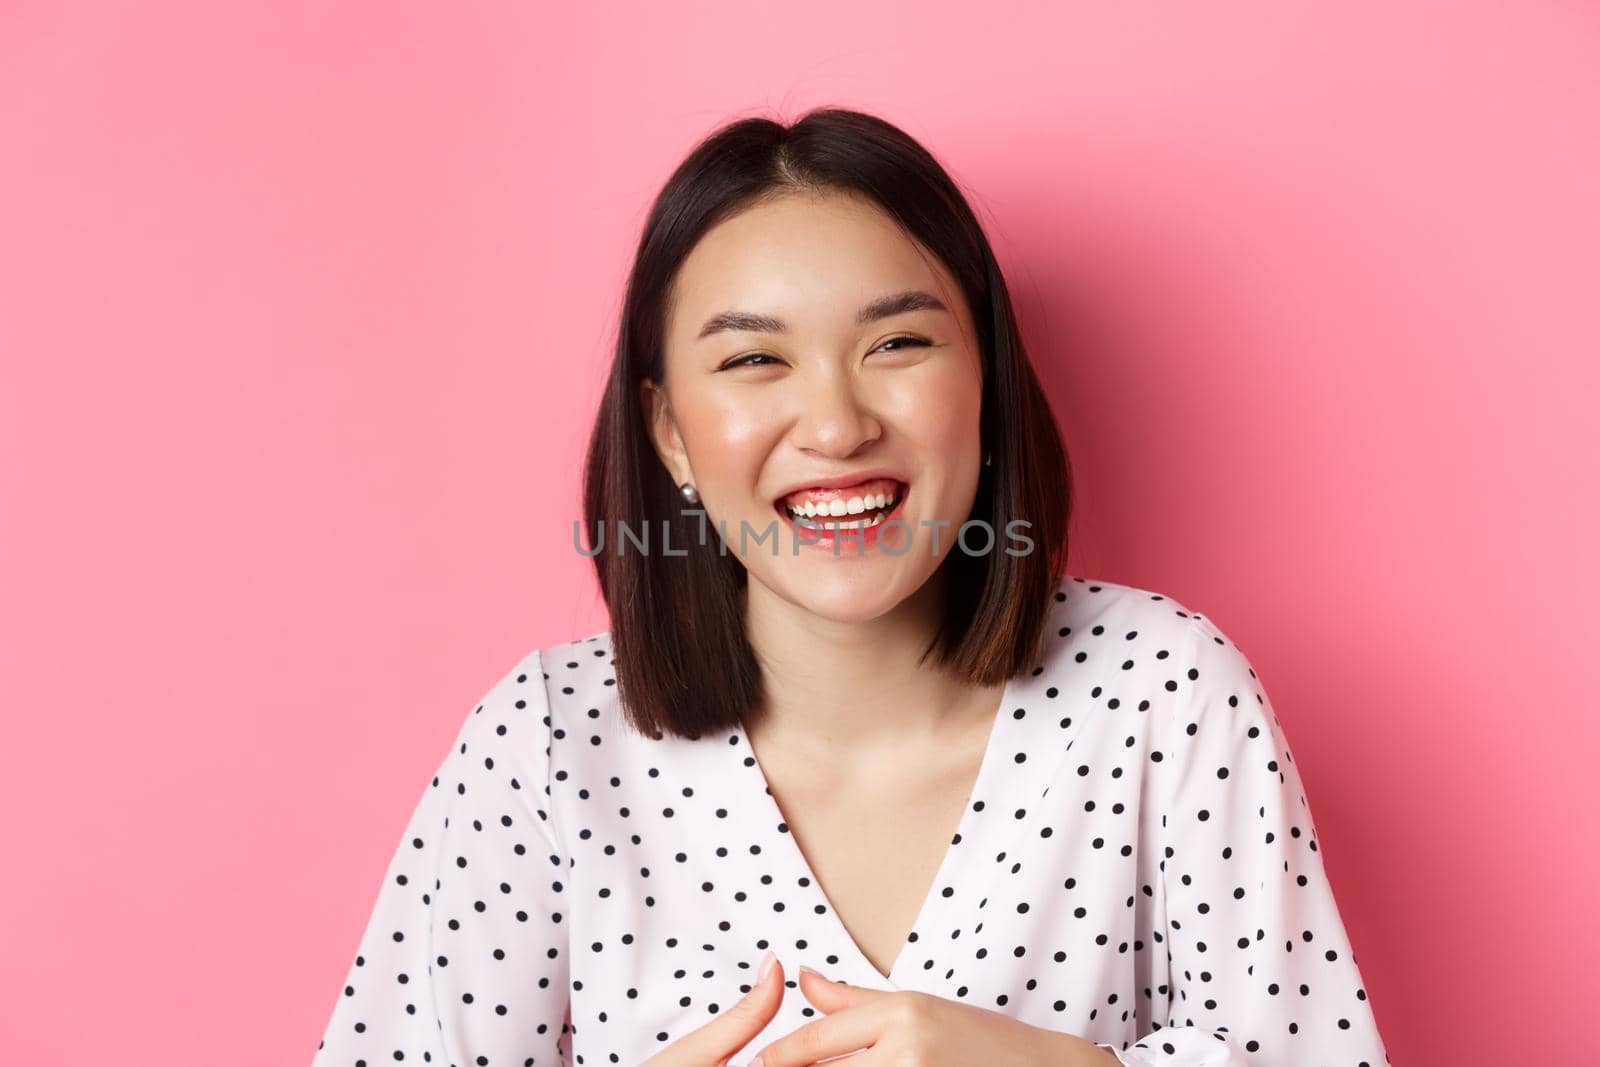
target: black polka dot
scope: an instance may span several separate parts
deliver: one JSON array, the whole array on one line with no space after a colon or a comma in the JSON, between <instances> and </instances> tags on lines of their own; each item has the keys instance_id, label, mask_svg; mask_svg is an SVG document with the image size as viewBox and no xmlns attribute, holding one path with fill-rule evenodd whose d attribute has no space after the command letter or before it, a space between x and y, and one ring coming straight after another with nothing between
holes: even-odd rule
<instances>
[{"instance_id":1,"label":"black polka dot","mask_svg":"<svg viewBox=\"0 0 1600 1067\"><path fill-rule=\"evenodd\" d=\"M690 739L635 734L620 714L609 632L528 653L469 710L402 834L313 1062L318 1067L394 1062L512 1065L640 1063L722 1013L753 987L763 952L775 952L788 986L776 1016L733 1063L820 1015L798 990L801 963L849 985L919 991L1081 1037L1115 1053L1138 1049L1140 1067L1176 1067L1248 1054L1254 1063L1388 1063L1325 869L1304 787L1276 714L1247 657L1207 618L1158 593L1064 575L1052 592L1039 661L1007 682L969 777L950 786L965 793L955 824L934 827L858 813L849 875L832 854L813 871L812 852L842 848L838 819L807 811L792 790L775 788L743 727ZM922 883L907 886L909 857Z\"/></svg>"}]
</instances>

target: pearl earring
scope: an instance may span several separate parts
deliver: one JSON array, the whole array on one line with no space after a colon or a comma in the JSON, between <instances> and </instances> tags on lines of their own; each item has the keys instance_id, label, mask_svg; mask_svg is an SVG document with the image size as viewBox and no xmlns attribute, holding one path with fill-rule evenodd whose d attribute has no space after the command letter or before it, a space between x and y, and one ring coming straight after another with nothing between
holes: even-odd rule
<instances>
[{"instance_id":1,"label":"pearl earring","mask_svg":"<svg viewBox=\"0 0 1600 1067\"><path fill-rule=\"evenodd\" d=\"M992 453L986 455L984 462L984 466L988 467L992 465Z\"/></svg>"},{"instance_id":2,"label":"pearl earring","mask_svg":"<svg viewBox=\"0 0 1600 1067\"><path fill-rule=\"evenodd\" d=\"M678 487L680 494L685 502L690 505L696 505L700 503L700 497L695 487L690 482L685 482Z\"/></svg>"}]
</instances>

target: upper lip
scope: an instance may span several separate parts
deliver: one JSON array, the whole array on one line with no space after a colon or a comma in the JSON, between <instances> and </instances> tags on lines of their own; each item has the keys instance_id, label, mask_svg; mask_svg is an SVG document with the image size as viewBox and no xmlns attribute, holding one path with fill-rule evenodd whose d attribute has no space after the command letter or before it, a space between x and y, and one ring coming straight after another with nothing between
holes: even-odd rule
<instances>
[{"instance_id":1,"label":"upper lip","mask_svg":"<svg viewBox=\"0 0 1600 1067\"><path fill-rule=\"evenodd\" d=\"M805 481L794 483L779 493L776 499L780 500L800 491L810 489L835 489L849 487L873 480L882 479L892 479L903 485L907 484L906 478L898 472L882 468L876 468L825 478L813 478Z\"/></svg>"}]
</instances>

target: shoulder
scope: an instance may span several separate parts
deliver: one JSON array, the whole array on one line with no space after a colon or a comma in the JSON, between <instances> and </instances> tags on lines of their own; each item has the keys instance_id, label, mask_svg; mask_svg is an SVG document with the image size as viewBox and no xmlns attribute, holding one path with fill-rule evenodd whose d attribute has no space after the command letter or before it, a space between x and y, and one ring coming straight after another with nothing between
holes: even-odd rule
<instances>
[{"instance_id":1,"label":"shoulder","mask_svg":"<svg viewBox=\"0 0 1600 1067\"><path fill-rule=\"evenodd\" d=\"M1119 582L1069 574L1059 575L1054 593L1045 647L1047 655L1075 655L1080 661L1096 654L1115 654L1119 649L1130 648L1165 650L1169 656L1177 656L1185 644L1195 640L1195 628L1202 623L1210 625L1203 616L1169 594Z\"/></svg>"},{"instance_id":2,"label":"shoulder","mask_svg":"<svg viewBox=\"0 0 1600 1067\"><path fill-rule=\"evenodd\" d=\"M1068 669L1087 670L1100 682L1117 679L1117 688L1139 688L1157 702L1167 704L1172 715L1218 704L1237 709L1248 703L1260 709L1267 700L1250 660L1213 618L1168 594L1128 584L1067 574L1058 581L1041 668L1069 678Z\"/></svg>"},{"instance_id":3,"label":"shoulder","mask_svg":"<svg viewBox=\"0 0 1600 1067\"><path fill-rule=\"evenodd\" d=\"M611 631L605 630L542 648L535 652L545 684L545 695L553 726L570 725L572 715L594 717L617 703L617 692Z\"/></svg>"},{"instance_id":4,"label":"shoulder","mask_svg":"<svg viewBox=\"0 0 1600 1067\"><path fill-rule=\"evenodd\" d=\"M609 632L602 632L558 644L528 649L506 666L501 667L467 713L456 738L456 750L515 734L527 742L516 746L521 766L540 771L547 765L552 737L560 737L574 708L600 706L616 695Z\"/></svg>"},{"instance_id":5,"label":"shoulder","mask_svg":"<svg viewBox=\"0 0 1600 1067\"><path fill-rule=\"evenodd\" d=\"M540 683L536 686L518 682L507 691L537 707L547 745L556 745L569 736L593 736L598 732L608 735L624 730L614 664L612 635L608 629L531 650L507 677Z\"/></svg>"},{"instance_id":6,"label":"shoulder","mask_svg":"<svg viewBox=\"0 0 1600 1067\"><path fill-rule=\"evenodd\" d=\"M553 745L566 734L580 707L603 706L604 697L615 693L612 677L609 634L601 633L551 646L530 648L500 670L466 714L445 765L455 774L492 778L511 795L520 794L538 820L542 832L556 835L551 781ZM465 778L456 787L465 792Z\"/></svg>"},{"instance_id":7,"label":"shoulder","mask_svg":"<svg viewBox=\"0 0 1600 1067\"><path fill-rule=\"evenodd\" d=\"M612 638L608 629L540 649L535 653L540 659L552 696L576 696L580 691L594 689L613 690L615 686Z\"/></svg>"},{"instance_id":8,"label":"shoulder","mask_svg":"<svg viewBox=\"0 0 1600 1067\"><path fill-rule=\"evenodd\" d=\"M522 700L541 709L547 709L557 704L569 704L589 693L613 692L615 685L610 631L602 631L565 642L528 649L497 677L483 699L489 702Z\"/></svg>"},{"instance_id":9,"label":"shoulder","mask_svg":"<svg viewBox=\"0 0 1600 1067\"><path fill-rule=\"evenodd\" d=\"M1284 744L1276 711L1251 659L1215 619L1168 594L1105 580L1063 576L1056 606L1061 631L1069 631L1077 640L1061 642L1055 660L1081 663L1086 655L1100 657L1105 675L1136 680L1165 727L1191 737L1202 732L1214 737L1253 737L1269 733Z\"/></svg>"},{"instance_id":10,"label":"shoulder","mask_svg":"<svg viewBox=\"0 0 1600 1067\"><path fill-rule=\"evenodd\" d=\"M523 724L544 716L546 704L544 680L540 664L540 653L537 649L524 652L507 666L502 664L469 710L460 728L457 744L484 740L487 734L505 735L512 723Z\"/></svg>"}]
</instances>

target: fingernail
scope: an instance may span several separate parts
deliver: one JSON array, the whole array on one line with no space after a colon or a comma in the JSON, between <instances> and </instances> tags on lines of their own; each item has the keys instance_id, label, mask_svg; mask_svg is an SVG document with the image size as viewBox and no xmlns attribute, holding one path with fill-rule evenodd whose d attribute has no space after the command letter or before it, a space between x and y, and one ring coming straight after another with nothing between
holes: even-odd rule
<instances>
[{"instance_id":1,"label":"fingernail","mask_svg":"<svg viewBox=\"0 0 1600 1067\"><path fill-rule=\"evenodd\" d=\"M760 963L758 971L758 986L764 983L771 972L776 959L775 954L770 948L764 955ZM749 1067L757 1067L757 1063L752 1063Z\"/></svg>"},{"instance_id":2,"label":"fingernail","mask_svg":"<svg viewBox=\"0 0 1600 1067\"><path fill-rule=\"evenodd\" d=\"M812 974L825 981L830 981L817 970L802 964L798 966L800 971Z\"/></svg>"},{"instance_id":3,"label":"fingernail","mask_svg":"<svg viewBox=\"0 0 1600 1067\"><path fill-rule=\"evenodd\" d=\"M762 1059L758 1056L757 1058L749 1062L748 1067L762 1067Z\"/></svg>"}]
</instances>

